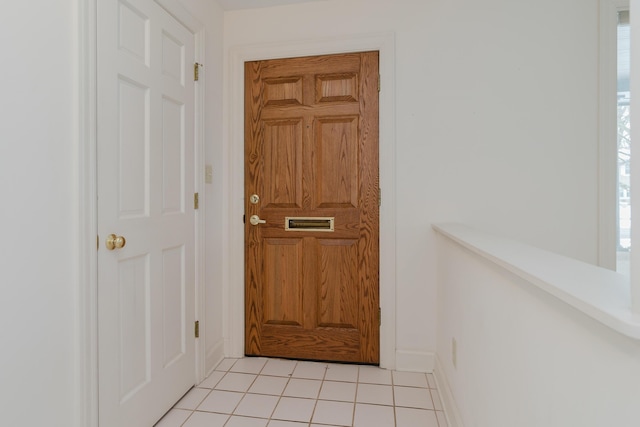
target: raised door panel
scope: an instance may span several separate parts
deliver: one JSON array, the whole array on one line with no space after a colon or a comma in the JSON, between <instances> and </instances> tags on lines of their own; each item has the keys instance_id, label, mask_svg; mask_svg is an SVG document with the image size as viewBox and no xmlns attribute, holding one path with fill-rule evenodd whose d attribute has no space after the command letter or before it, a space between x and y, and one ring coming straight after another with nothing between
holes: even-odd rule
<instances>
[{"instance_id":1,"label":"raised door panel","mask_svg":"<svg viewBox=\"0 0 640 427\"><path fill-rule=\"evenodd\" d=\"M162 323L163 367L167 368L186 354L186 303L186 292L185 249L184 244L174 248L168 248L162 251Z\"/></svg>"},{"instance_id":2,"label":"raised door panel","mask_svg":"<svg viewBox=\"0 0 640 427\"><path fill-rule=\"evenodd\" d=\"M316 177L317 186L315 199L319 208L344 207L358 207L358 117L343 117L318 118L316 122L316 140L315 155L317 172Z\"/></svg>"},{"instance_id":3,"label":"raised door panel","mask_svg":"<svg viewBox=\"0 0 640 427\"><path fill-rule=\"evenodd\" d=\"M162 30L162 73L163 75L172 79L179 85L184 86L185 82L186 69L185 58L185 47L183 42L177 37L165 30Z\"/></svg>"},{"instance_id":4,"label":"raised door panel","mask_svg":"<svg viewBox=\"0 0 640 427\"><path fill-rule=\"evenodd\" d=\"M264 250L264 277L262 289L263 309L263 320L264 324L277 325L302 326L303 320L303 309L302 305L303 287L302 275L303 267L302 263L303 245L302 239L266 239Z\"/></svg>"},{"instance_id":5,"label":"raised door panel","mask_svg":"<svg viewBox=\"0 0 640 427\"><path fill-rule=\"evenodd\" d=\"M184 213L185 208L185 153L184 110L184 104L168 98L162 98L162 105L162 213L167 214Z\"/></svg>"},{"instance_id":6,"label":"raised door panel","mask_svg":"<svg viewBox=\"0 0 640 427\"><path fill-rule=\"evenodd\" d=\"M120 400L122 404L126 403L130 398L135 396L136 392L149 383L151 379L151 352L150 343L151 337L149 308L151 299L150 260L149 254L123 259L118 262L118 306L116 306L119 341L118 362L119 368Z\"/></svg>"},{"instance_id":7,"label":"raised door panel","mask_svg":"<svg viewBox=\"0 0 640 427\"><path fill-rule=\"evenodd\" d=\"M149 172L150 138L149 120L150 102L149 89L144 84L120 77L118 83L118 137L119 145L118 156L119 174L118 178L119 210L120 218L129 218L144 217L149 215Z\"/></svg>"},{"instance_id":8,"label":"raised door panel","mask_svg":"<svg viewBox=\"0 0 640 427\"><path fill-rule=\"evenodd\" d=\"M261 205L265 208L276 207L282 207L293 208L302 206L302 129L302 120L271 121L264 123L263 140L263 169L260 174L264 177L263 201Z\"/></svg>"},{"instance_id":9,"label":"raised door panel","mask_svg":"<svg viewBox=\"0 0 640 427\"><path fill-rule=\"evenodd\" d=\"M358 73L337 73L339 74L316 75L316 99L316 103L339 102L358 102L359 98Z\"/></svg>"},{"instance_id":10,"label":"raised door panel","mask_svg":"<svg viewBox=\"0 0 640 427\"><path fill-rule=\"evenodd\" d=\"M143 12L128 2L122 0L118 2L118 12L119 16L118 23L118 47L120 51L125 53L135 60L148 67L150 63L150 18Z\"/></svg>"},{"instance_id":11,"label":"raised door panel","mask_svg":"<svg viewBox=\"0 0 640 427\"><path fill-rule=\"evenodd\" d=\"M319 253L318 302L319 306L317 324L321 327L356 329L358 325L359 297L358 284L358 253L357 240L319 239Z\"/></svg>"},{"instance_id":12,"label":"raised door panel","mask_svg":"<svg viewBox=\"0 0 640 427\"><path fill-rule=\"evenodd\" d=\"M274 79L264 79L264 89L263 106L268 107L303 105L303 78L300 76L295 76L291 77L287 77Z\"/></svg>"}]
</instances>

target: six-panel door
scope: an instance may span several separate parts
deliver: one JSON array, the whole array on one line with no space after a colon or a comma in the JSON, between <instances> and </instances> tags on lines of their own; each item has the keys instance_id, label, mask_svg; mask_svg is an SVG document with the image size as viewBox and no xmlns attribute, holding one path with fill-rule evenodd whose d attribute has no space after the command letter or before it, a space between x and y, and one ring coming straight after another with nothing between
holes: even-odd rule
<instances>
[{"instance_id":1,"label":"six-panel door","mask_svg":"<svg viewBox=\"0 0 640 427\"><path fill-rule=\"evenodd\" d=\"M98 2L98 143L98 230L99 234L98 267L99 422L101 427L137 427L153 425L195 383L195 339L193 333L195 310L195 223L193 206L194 178L194 83L192 74L195 48L194 35L153 0L113 0ZM124 236L124 247L109 250L105 244L109 234Z\"/></svg>"},{"instance_id":2,"label":"six-panel door","mask_svg":"<svg viewBox=\"0 0 640 427\"><path fill-rule=\"evenodd\" d=\"M245 246L246 266L245 293L246 321L245 354L306 359L344 361L377 364L379 360L379 234L378 125L378 52L359 53L250 62L245 65ZM266 222L252 225L249 219L253 214Z\"/></svg>"}]
</instances>

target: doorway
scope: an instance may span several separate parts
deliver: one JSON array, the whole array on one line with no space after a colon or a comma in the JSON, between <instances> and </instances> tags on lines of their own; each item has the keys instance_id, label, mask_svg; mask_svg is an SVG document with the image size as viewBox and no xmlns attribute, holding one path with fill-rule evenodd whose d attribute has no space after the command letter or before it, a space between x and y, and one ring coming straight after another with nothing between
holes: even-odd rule
<instances>
[{"instance_id":1,"label":"doorway","mask_svg":"<svg viewBox=\"0 0 640 427\"><path fill-rule=\"evenodd\" d=\"M380 305L382 309L380 331L380 366L387 369L394 369L396 365L396 333L395 318L396 296L396 225L395 201L396 183L395 146L395 36L392 32L306 40L302 42L296 40L273 43L262 43L232 47L229 50L229 80L225 90L226 108L229 113L224 143L229 167L225 172L230 182L227 192L229 222L225 234L226 246L223 275L223 295L227 303L224 314L225 322L225 354L229 357L244 357L244 327L245 323L244 290L244 224L242 220L245 212L244 191L244 64L249 61L280 58L299 57L337 53L361 52L374 50L380 52L380 74L381 90L379 94L380 106L380 187L382 191L382 202L380 206Z\"/></svg>"}]
</instances>

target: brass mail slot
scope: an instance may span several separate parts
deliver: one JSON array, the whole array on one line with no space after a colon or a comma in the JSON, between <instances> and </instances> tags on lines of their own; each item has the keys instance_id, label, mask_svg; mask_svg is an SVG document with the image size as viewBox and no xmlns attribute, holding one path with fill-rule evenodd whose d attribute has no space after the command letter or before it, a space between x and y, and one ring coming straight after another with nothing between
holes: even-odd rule
<instances>
[{"instance_id":1,"label":"brass mail slot","mask_svg":"<svg viewBox=\"0 0 640 427\"><path fill-rule=\"evenodd\" d=\"M334 217L285 217L285 230L290 231L309 231L334 232Z\"/></svg>"}]
</instances>

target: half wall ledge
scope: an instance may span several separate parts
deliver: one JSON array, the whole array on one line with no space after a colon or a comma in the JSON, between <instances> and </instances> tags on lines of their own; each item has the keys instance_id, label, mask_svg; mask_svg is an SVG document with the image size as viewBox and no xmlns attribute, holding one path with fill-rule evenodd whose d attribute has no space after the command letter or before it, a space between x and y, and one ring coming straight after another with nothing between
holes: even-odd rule
<instances>
[{"instance_id":1,"label":"half wall ledge","mask_svg":"<svg viewBox=\"0 0 640 427\"><path fill-rule=\"evenodd\" d=\"M432 227L436 232L478 255L514 274L612 329L631 338L640 340L640 316L632 313L629 278L619 273L524 244L513 240L492 235L461 224L447 223L432 224Z\"/></svg>"}]
</instances>

